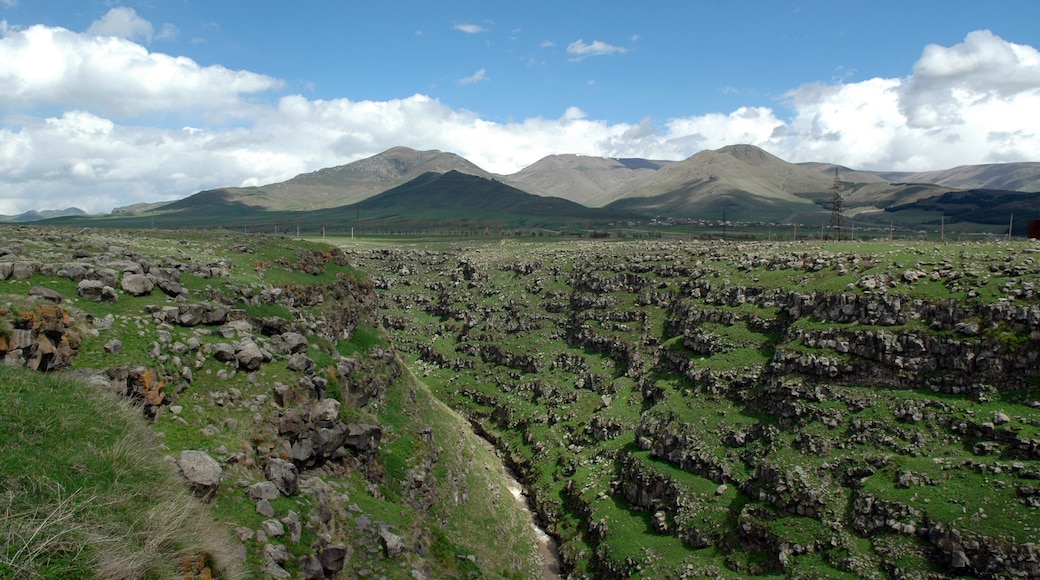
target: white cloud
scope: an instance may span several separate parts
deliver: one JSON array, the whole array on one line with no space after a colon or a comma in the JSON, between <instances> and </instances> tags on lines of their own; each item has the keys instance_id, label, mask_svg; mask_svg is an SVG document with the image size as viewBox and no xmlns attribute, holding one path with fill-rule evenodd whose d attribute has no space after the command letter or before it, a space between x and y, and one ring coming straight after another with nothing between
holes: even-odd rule
<instances>
[{"instance_id":1,"label":"white cloud","mask_svg":"<svg viewBox=\"0 0 1040 580\"><path fill-rule=\"evenodd\" d=\"M160 28L159 32L155 36L156 40L168 40L176 39L179 34L179 29L174 25L170 23L164 23Z\"/></svg>"},{"instance_id":2,"label":"white cloud","mask_svg":"<svg viewBox=\"0 0 1040 580\"><path fill-rule=\"evenodd\" d=\"M53 104L120 116L133 116L148 111L182 111L192 108L229 113L245 110L242 95L279 88L282 84L272 77L245 71L232 71L220 66L201 66L191 59L150 52L141 45L119 37L75 33L64 29L36 25L23 30L7 31L0 39L0 86L6 87L0 93L0 106L14 109Z\"/></svg>"},{"instance_id":3,"label":"white cloud","mask_svg":"<svg viewBox=\"0 0 1040 580\"><path fill-rule=\"evenodd\" d=\"M488 31L487 29L479 25L473 24L463 23L461 24L457 24L453 26L453 29L470 34L476 34Z\"/></svg>"},{"instance_id":4,"label":"white cloud","mask_svg":"<svg viewBox=\"0 0 1040 580\"><path fill-rule=\"evenodd\" d=\"M969 33L964 42L949 48L936 45L928 45L914 68L914 73L902 90L901 105L910 125L924 128L954 124L964 122L960 115L962 105L968 100L997 100L1013 98L1022 93L1035 93L1040 85L1040 53L1033 47L1007 42L986 29Z\"/></svg>"},{"instance_id":5,"label":"white cloud","mask_svg":"<svg viewBox=\"0 0 1040 580\"><path fill-rule=\"evenodd\" d=\"M284 96L275 102L247 102L246 96L280 87L279 81L260 74L199 65L188 59L153 53L126 39L73 33L63 29L37 26L22 30L3 29L0 46L0 102L5 116L0 118L0 214L75 206L94 212L138 202L178 198L219 186L274 183L308 171L348 163L399 145L455 152L489 171L510 174L552 153L680 160L698 151L738 143L756 144L789 161L830 161L861 169L924 170L995 161L1040 160L1040 91L1035 48L1009 43L989 33L972 33L961 46L926 48L910 77L840 84L808 84L789 91L783 114L771 107L742 107L727 113L710 113L657 121L647 118L633 124L591 119L579 106L570 107L557 118L534 117L512 122L494 122L421 94L381 101L312 100L299 95ZM139 116L158 112L180 129L152 127ZM38 109L64 111L36 117ZM487 78L485 70L469 78Z\"/></svg>"},{"instance_id":6,"label":"white cloud","mask_svg":"<svg viewBox=\"0 0 1040 580\"><path fill-rule=\"evenodd\" d=\"M627 48L612 45L595 39L591 44L586 44L582 38L569 44L566 50L568 54L575 55L571 60L580 60L590 56L597 56L618 54L627 52Z\"/></svg>"},{"instance_id":7,"label":"white cloud","mask_svg":"<svg viewBox=\"0 0 1040 580\"><path fill-rule=\"evenodd\" d=\"M791 161L827 160L865 169L918 170L947 168L963 164L1032 160L1040 160L1040 117L1034 113L1040 109L1040 53L1034 48L1008 42L985 30L970 33L964 42L949 49L933 45L926 48L908 79L872 79L857 83L825 86L806 85L788 93L796 116L786 125L787 134L772 141L778 153Z\"/></svg>"},{"instance_id":8,"label":"white cloud","mask_svg":"<svg viewBox=\"0 0 1040 580\"><path fill-rule=\"evenodd\" d=\"M459 84L464 85L490 80L486 73L486 69L481 68L472 75L458 80Z\"/></svg>"},{"instance_id":9,"label":"white cloud","mask_svg":"<svg viewBox=\"0 0 1040 580\"><path fill-rule=\"evenodd\" d=\"M115 36L131 40L140 39L151 43L153 32L153 26L149 21L139 17L134 9L127 7L117 7L112 9L100 19L93 22L87 30L88 34L103 36Z\"/></svg>"}]
</instances>

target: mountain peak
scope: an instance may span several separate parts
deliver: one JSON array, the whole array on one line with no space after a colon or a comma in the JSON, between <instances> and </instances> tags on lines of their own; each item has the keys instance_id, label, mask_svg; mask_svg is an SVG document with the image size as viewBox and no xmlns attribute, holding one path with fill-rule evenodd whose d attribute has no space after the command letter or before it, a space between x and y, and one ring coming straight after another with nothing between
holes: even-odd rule
<instances>
[{"instance_id":1,"label":"mountain peak","mask_svg":"<svg viewBox=\"0 0 1040 580\"><path fill-rule=\"evenodd\" d=\"M748 144L738 144L723 147L717 150L717 153L728 155L751 165L761 165L769 162L781 160L775 156L756 146Z\"/></svg>"}]
</instances>

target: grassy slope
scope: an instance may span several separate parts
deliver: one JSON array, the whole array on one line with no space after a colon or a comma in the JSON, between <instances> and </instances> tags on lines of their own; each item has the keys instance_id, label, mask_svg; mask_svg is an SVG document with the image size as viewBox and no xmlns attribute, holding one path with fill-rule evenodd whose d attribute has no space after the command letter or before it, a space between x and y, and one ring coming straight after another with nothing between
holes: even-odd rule
<instances>
[{"instance_id":1,"label":"grassy slope","mask_svg":"<svg viewBox=\"0 0 1040 580\"><path fill-rule=\"evenodd\" d=\"M201 561L227 579L243 576L226 529L216 524L211 513L186 491L183 482L155 444L137 408L69 377L39 374L0 365L0 531L0 578L181 578Z\"/></svg>"},{"instance_id":2,"label":"grassy slope","mask_svg":"<svg viewBox=\"0 0 1040 580\"><path fill-rule=\"evenodd\" d=\"M269 420L279 412L270 400L272 383L295 384L299 377L280 359L263 366L253 379L208 356L155 356L159 332L168 332L174 341L200 340L203 346L223 340L207 328L159 327L146 311L173 303L157 290L145 297L122 295L116 303L96 303L76 298L75 281L36 274L31 279L0 281L0 300L24 305L28 288L40 284L64 295L63 305L78 320L111 318L111 327L81 332L82 344L72 370L143 366L150 368L192 366L194 379L182 393L167 388L168 402L182 407L176 415L165 406L148 426L121 416L115 403L60 375L40 376L1 367L0 478L8 511L4 523L9 544L0 573L22 578L25 566L37 566L41 577L88 577L96 563L99 577L135 577L135 567L150 571L136 576L158 576L181 551L194 545L175 536L169 542L146 525L152 520L166 532L163 518L179 513L201 518L188 538L197 543L207 538L197 532L215 527L218 535L239 527L258 530L263 520L242 486L264 480L252 448L270 435L258 416ZM366 570L391 578L411 578L414 567L437 577L528 577L537 573L538 563L532 530L506 487L500 464L460 418L434 400L423 383L406 374L388 388L386 404L376 408L343 407L356 421L381 423L385 433L378 461L386 477L376 486L355 472L340 476L322 472L319 487L340 497L335 522L347 544L378 545L378 536L357 526L360 517L392 525L409 548L402 556L389 560L382 552L356 551L347 561L348 574ZM328 246L285 238L220 232L135 232L32 229L4 233L9 243L20 239L18 251L57 262L72 261L70 245L94 253L117 245L141 256L231 267L228 278L201 278L187 273L180 279L195 301L206 301L217 291L234 297L231 287L328 283L341 276L364 279L357 269L332 265L318 276L286 268L298 259L298 251L321 251ZM169 482L143 469L157 463L162 476L171 474L161 455L177 455L182 449L203 449L219 460L244 451L246 460L224 464L225 480L211 503L164 514L162 502L151 502L152 495L182 492L177 476ZM114 530L127 537L125 548L111 549L109 538L98 548L81 539L60 545L54 552L23 550L19 539L64 513L90 514L89 528L59 520L72 531L60 538L106 538ZM334 346L314 339L308 354L321 369L333 362L333 352L364 357L370 348L387 346L381 330L363 325L354 335ZM285 567L294 573L296 556L313 553L317 538L306 519L317 504L314 494L272 500L277 519L294 510L305 522L300 543L284 541L294 557ZM430 467L433 506L425 514L414 508L414 469ZM263 545L250 538L245 543L244 576L261 577ZM294 316L285 306L234 304L256 316ZM117 337L124 345L119 353L107 353L102 345ZM215 555L223 548L202 546ZM430 440L419 434L432 427Z\"/></svg>"}]
</instances>

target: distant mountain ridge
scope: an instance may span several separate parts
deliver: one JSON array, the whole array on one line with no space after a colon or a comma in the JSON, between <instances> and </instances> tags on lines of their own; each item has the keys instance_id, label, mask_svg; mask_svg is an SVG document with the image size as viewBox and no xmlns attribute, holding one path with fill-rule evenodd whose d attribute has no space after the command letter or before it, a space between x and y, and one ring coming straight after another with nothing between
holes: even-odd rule
<instances>
[{"instance_id":1,"label":"distant mountain ridge","mask_svg":"<svg viewBox=\"0 0 1040 580\"><path fill-rule=\"evenodd\" d=\"M592 207L605 205L614 199L618 192L630 187L639 180L648 179L659 170L676 162L659 160L607 158L579 155L550 155L523 169L506 177L508 182L537 195L559 197Z\"/></svg>"},{"instance_id":2,"label":"distant mountain ridge","mask_svg":"<svg viewBox=\"0 0 1040 580\"><path fill-rule=\"evenodd\" d=\"M993 189L1026 192L1040 192L1040 162L1020 162L1013 163L966 165L944 170L919 172L874 172L881 178L890 182L908 182L929 183L961 189Z\"/></svg>"},{"instance_id":3,"label":"distant mountain ridge","mask_svg":"<svg viewBox=\"0 0 1040 580\"><path fill-rule=\"evenodd\" d=\"M276 230L278 220L301 223L359 222L362 218L396 224L404 230L438 219L447 224L472 218L492 223L529 223L521 214L538 217L545 223L571 220L587 224L612 219L634 220L655 218L813 224L829 222L835 177L843 200L843 215L860 225L900 222L907 227L921 227L947 219L946 223L964 220L995 225L1008 222L995 217L1006 208L1029 213L1040 194L983 187L971 189L975 194L944 198L960 202L955 213L950 202L936 203L939 197L961 188L927 182L966 183L973 180L991 184L1039 189L1040 162L963 167L945 171L914 174L860 171L824 162L792 164L753 145L740 144L701 152L681 161L606 158L575 155L551 155L509 176L488 172L456 154L396 147L366 159L297 176L284 182L256 187L211 189L169 204L124 207L109 217L112 224L138 223L142 217L158 227L217 224L234 227L256 227L265 223Z\"/></svg>"},{"instance_id":4,"label":"distant mountain ridge","mask_svg":"<svg viewBox=\"0 0 1040 580\"><path fill-rule=\"evenodd\" d=\"M0 214L0 222L5 222L20 223L38 221L52 218L72 216L86 216L86 212L78 208L71 207L66 209L56 210L32 210L16 215L4 215Z\"/></svg>"},{"instance_id":5,"label":"distant mountain ridge","mask_svg":"<svg viewBox=\"0 0 1040 580\"><path fill-rule=\"evenodd\" d=\"M363 216L366 220L398 221L412 223L442 221L466 221L470 223L494 223L500 225L529 226L559 225L574 221L602 221L613 218L636 219L637 215L620 211L588 207L562 198L537 196L526 192L498 180L452 170L445 173L428 172L406 183L352 205L328 211L325 215L331 218L341 216L347 219Z\"/></svg>"}]
</instances>

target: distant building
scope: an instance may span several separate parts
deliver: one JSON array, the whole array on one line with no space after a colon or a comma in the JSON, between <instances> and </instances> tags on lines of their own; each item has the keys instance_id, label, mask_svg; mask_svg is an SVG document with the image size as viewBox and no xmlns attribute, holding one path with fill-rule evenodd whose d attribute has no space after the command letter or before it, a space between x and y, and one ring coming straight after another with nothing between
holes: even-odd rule
<instances>
[{"instance_id":1,"label":"distant building","mask_svg":"<svg viewBox=\"0 0 1040 580\"><path fill-rule=\"evenodd\" d=\"M1036 220L1031 220L1028 222L1027 233L1029 239L1040 239L1040 219Z\"/></svg>"}]
</instances>

